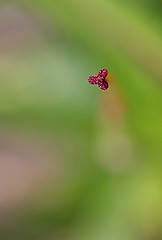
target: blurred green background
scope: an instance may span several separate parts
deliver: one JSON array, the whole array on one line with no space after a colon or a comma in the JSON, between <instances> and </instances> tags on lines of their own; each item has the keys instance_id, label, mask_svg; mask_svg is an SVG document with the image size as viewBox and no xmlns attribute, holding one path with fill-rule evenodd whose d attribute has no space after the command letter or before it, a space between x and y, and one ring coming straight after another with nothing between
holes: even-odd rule
<instances>
[{"instance_id":1,"label":"blurred green background","mask_svg":"<svg viewBox=\"0 0 162 240\"><path fill-rule=\"evenodd\" d=\"M161 89L162 71L161 12L162 4L160 0L39 0L17 0L13 1L1 0L0 5L0 240L26 240L31 239L52 240L162 240L162 100ZM110 75L110 88L105 92L94 86L89 85L88 80L89 75L97 74L101 68L108 68Z\"/></svg>"}]
</instances>

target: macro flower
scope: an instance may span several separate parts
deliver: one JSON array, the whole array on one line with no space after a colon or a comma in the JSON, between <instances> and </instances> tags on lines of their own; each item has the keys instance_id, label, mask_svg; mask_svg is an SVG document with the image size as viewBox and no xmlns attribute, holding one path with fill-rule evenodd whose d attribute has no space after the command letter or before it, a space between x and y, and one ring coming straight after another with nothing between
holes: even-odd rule
<instances>
[{"instance_id":1,"label":"macro flower","mask_svg":"<svg viewBox=\"0 0 162 240\"><path fill-rule=\"evenodd\" d=\"M108 82L107 75L108 77L108 71L105 69L101 69L98 73L98 75L93 75L88 78L88 82L92 85L98 85L99 88L103 90L105 90L109 87Z\"/></svg>"}]
</instances>

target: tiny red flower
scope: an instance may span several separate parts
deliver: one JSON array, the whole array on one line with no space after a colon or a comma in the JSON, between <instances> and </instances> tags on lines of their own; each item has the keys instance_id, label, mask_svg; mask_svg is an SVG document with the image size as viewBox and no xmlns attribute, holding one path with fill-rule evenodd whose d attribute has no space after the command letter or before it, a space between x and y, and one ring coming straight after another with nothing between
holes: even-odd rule
<instances>
[{"instance_id":1,"label":"tiny red flower","mask_svg":"<svg viewBox=\"0 0 162 240\"><path fill-rule=\"evenodd\" d=\"M98 73L98 75L94 75L89 77L88 80L88 82L92 85L96 85L94 84L98 85L99 88L103 90L105 90L109 87L107 78L108 72L106 69L101 69Z\"/></svg>"}]
</instances>

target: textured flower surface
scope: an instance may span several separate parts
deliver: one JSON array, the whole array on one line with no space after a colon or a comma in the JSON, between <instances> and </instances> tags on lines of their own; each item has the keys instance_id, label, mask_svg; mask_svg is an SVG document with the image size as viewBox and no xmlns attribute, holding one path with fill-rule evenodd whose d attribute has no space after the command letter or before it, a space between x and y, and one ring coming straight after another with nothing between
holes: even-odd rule
<instances>
[{"instance_id":1,"label":"textured flower surface","mask_svg":"<svg viewBox=\"0 0 162 240\"><path fill-rule=\"evenodd\" d=\"M98 85L99 88L103 90L105 90L109 87L108 82L107 75L108 77L108 71L105 69L101 69L98 73L98 75L94 75L89 77L88 80L88 82L92 85L96 85L94 84Z\"/></svg>"}]
</instances>

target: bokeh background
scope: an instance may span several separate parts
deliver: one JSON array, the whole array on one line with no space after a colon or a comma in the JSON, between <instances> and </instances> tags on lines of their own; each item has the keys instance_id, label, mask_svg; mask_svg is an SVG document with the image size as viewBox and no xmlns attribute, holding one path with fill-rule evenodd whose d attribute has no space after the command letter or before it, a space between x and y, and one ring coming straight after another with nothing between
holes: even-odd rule
<instances>
[{"instance_id":1,"label":"bokeh background","mask_svg":"<svg viewBox=\"0 0 162 240\"><path fill-rule=\"evenodd\" d=\"M160 0L19 0L13 1L1 0L0 5L0 240L27 240L32 239L51 240L162 240L162 110L161 81L162 77L161 12L162 4ZM96 86L90 86L87 80L90 75L96 74L102 68L108 68L110 75L110 87L108 91L102 91Z\"/></svg>"}]
</instances>

